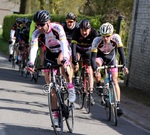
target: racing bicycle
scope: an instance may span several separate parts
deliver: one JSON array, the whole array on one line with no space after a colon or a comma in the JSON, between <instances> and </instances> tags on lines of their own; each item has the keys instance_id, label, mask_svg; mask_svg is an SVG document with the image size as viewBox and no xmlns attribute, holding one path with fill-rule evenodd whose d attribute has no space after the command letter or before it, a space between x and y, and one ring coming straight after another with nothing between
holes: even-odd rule
<instances>
[{"instance_id":1,"label":"racing bicycle","mask_svg":"<svg viewBox=\"0 0 150 135\"><path fill-rule=\"evenodd\" d=\"M114 83L112 77L112 73L111 69L114 68L120 68L125 66L122 65L103 65L105 66L98 67L97 70L99 73L101 69L104 69L105 75L103 89L103 95L101 95L101 97L105 107L107 119L110 121L112 117L112 119L114 124L116 127L118 123L117 108L117 102L118 102L115 88Z\"/></svg>"},{"instance_id":2,"label":"racing bicycle","mask_svg":"<svg viewBox=\"0 0 150 135\"><path fill-rule=\"evenodd\" d=\"M61 134L63 133L64 125L64 121L65 121L68 128L69 132L73 132L74 126L74 104L69 102L68 96L69 94L68 92L66 80L64 78L61 74L61 72L60 67L63 65L59 64L55 64L48 63L48 66L45 68L40 68L37 70L41 70L46 69L51 70L51 81L50 83L43 86L44 93L47 93L48 95L48 102L49 112L51 123L56 135ZM58 111L59 117L59 122L58 126L59 127L55 126L54 122L53 111ZM57 109L53 109L53 105L56 103L54 102L57 102ZM54 100L55 97L55 101Z\"/></svg>"}]
</instances>

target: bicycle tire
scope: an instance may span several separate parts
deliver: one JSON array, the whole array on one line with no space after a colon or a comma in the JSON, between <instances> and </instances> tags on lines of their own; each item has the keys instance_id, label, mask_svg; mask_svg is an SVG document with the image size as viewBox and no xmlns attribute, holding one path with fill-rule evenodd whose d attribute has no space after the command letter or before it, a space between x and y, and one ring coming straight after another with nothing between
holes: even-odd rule
<instances>
[{"instance_id":1,"label":"bicycle tire","mask_svg":"<svg viewBox=\"0 0 150 135\"><path fill-rule=\"evenodd\" d=\"M12 57L12 68L16 69L15 68L16 64L15 65L16 52L16 44L14 44Z\"/></svg>"},{"instance_id":2,"label":"bicycle tire","mask_svg":"<svg viewBox=\"0 0 150 135\"><path fill-rule=\"evenodd\" d=\"M67 101L67 105L69 112L69 117L64 119L66 119L66 122L69 132L72 133L74 129L74 104L69 102L68 98L66 101Z\"/></svg>"},{"instance_id":3,"label":"bicycle tire","mask_svg":"<svg viewBox=\"0 0 150 135\"><path fill-rule=\"evenodd\" d=\"M37 71L39 70L35 71L34 75L32 76L35 84L36 83L38 82L39 75L39 71ZM34 66L36 67L34 68L39 68L40 66L40 57L41 56L37 55Z\"/></svg>"},{"instance_id":4,"label":"bicycle tire","mask_svg":"<svg viewBox=\"0 0 150 135\"><path fill-rule=\"evenodd\" d=\"M111 104L112 116L113 122L116 127L118 123L117 112L117 106L116 102L117 104L116 93L115 88L113 82L109 82L111 83L108 85L110 85L111 99Z\"/></svg>"},{"instance_id":5,"label":"bicycle tire","mask_svg":"<svg viewBox=\"0 0 150 135\"><path fill-rule=\"evenodd\" d=\"M19 75L22 76L23 76L23 61L21 61L23 60L19 61L18 65L19 67Z\"/></svg>"},{"instance_id":6,"label":"bicycle tire","mask_svg":"<svg viewBox=\"0 0 150 135\"><path fill-rule=\"evenodd\" d=\"M79 106L79 109L82 109L84 106L84 100L85 96L84 89L84 67L83 69L82 67L80 76L79 80L80 84L79 82L79 86L76 93L77 94L77 98Z\"/></svg>"},{"instance_id":7,"label":"bicycle tire","mask_svg":"<svg viewBox=\"0 0 150 135\"><path fill-rule=\"evenodd\" d=\"M108 97L107 99L106 97L105 102L106 102L105 107L107 120L110 121L111 119L111 104Z\"/></svg>"},{"instance_id":8,"label":"bicycle tire","mask_svg":"<svg viewBox=\"0 0 150 135\"><path fill-rule=\"evenodd\" d=\"M79 109L82 109L84 105L84 96L82 90L80 89L81 90L77 90L76 94L77 98L77 102L79 105Z\"/></svg>"},{"instance_id":9,"label":"bicycle tire","mask_svg":"<svg viewBox=\"0 0 150 135\"><path fill-rule=\"evenodd\" d=\"M85 99L86 101L85 104L86 102L85 107L87 114L89 114L91 109L91 99L90 86L90 79L89 74L86 74L85 78L84 76L85 85L87 86L83 86L86 88L86 98Z\"/></svg>"},{"instance_id":10,"label":"bicycle tire","mask_svg":"<svg viewBox=\"0 0 150 135\"><path fill-rule=\"evenodd\" d=\"M49 113L52 126L56 135L62 134L63 132L63 119L62 112L62 108L60 100L60 96L59 98L60 94L59 96L57 92L56 94L56 89L58 89L54 86L55 87L51 87L49 92L48 95L48 101ZM54 110L57 111L58 111L59 115L59 124L57 128L54 124L53 110L54 111L52 108L52 102L53 104L52 96L52 92L54 92L56 96L57 100L56 98L57 102L57 109Z\"/></svg>"}]
</instances>

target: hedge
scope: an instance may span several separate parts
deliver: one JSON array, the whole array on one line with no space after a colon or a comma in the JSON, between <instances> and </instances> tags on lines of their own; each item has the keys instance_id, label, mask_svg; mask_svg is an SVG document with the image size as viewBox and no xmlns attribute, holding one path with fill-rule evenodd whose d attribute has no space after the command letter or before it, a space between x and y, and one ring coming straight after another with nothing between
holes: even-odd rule
<instances>
[{"instance_id":1,"label":"hedge","mask_svg":"<svg viewBox=\"0 0 150 135\"><path fill-rule=\"evenodd\" d=\"M23 15L25 14L14 14L12 15L8 15L4 17L3 26L3 32L2 36L5 41L8 41L10 37L10 31L12 26L16 19L17 18L21 18L26 17L32 20L33 16L34 15L29 14ZM82 15L78 16L78 22L83 19L89 19L91 23L91 24L96 30L100 30L99 29L101 23L100 19L101 21L101 16L96 16L92 17L86 16L80 16ZM56 15L52 14L51 16L51 20L52 22L56 22L63 23L61 22L65 21L65 16L61 15Z\"/></svg>"}]
</instances>

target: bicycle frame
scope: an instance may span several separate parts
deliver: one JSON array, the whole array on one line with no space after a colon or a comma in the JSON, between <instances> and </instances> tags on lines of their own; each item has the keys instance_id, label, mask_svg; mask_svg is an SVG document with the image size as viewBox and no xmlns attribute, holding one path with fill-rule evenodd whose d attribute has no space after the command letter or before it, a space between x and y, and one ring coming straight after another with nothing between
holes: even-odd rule
<instances>
[{"instance_id":1,"label":"bicycle frame","mask_svg":"<svg viewBox=\"0 0 150 135\"><path fill-rule=\"evenodd\" d=\"M114 125L117 126L117 103L118 101L116 91L114 86L114 82L113 82L111 69L114 68L124 67L122 66L124 65L108 65L110 66L104 65L106 66L99 67L97 68L98 72L100 69L104 69L105 71L105 75L104 86L103 93L105 93L105 94L102 98L102 99L105 103L105 107L107 116L107 118L110 122L111 118L111 113L112 113Z\"/></svg>"},{"instance_id":2,"label":"bicycle frame","mask_svg":"<svg viewBox=\"0 0 150 135\"><path fill-rule=\"evenodd\" d=\"M51 72L51 81L50 83L43 86L44 92L48 94L48 102L50 117L53 129L54 129L56 135L61 134L63 131L63 124L64 120L65 120L69 131L72 132L74 127L74 122L73 107L73 103L70 103L68 97L68 92L67 87L65 81L65 80L61 74L61 70L59 69L62 65L60 64L56 64L58 65L51 65L47 68L39 68L39 70L45 69L49 69ZM54 122L53 111L57 111L59 114L59 126L57 127L55 127ZM55 107L55 108L52 107L56 106Z\"/></svg>"},{"instance_id":3,"label":"bicycle frame","mask_svg":"<svg viewBox=\"0 0 150 135\"><path fill-rule=\"evenodd\" d=\"M87 114L88 113L90 113L91 101L90 86L90 76L88 66L89 65L84 62L86 61L80 60L77 62L82 62L81 65L82 63L81 74L80 72L80 77L79 82L80 80L80 84L79 88L77 88L78 99L79 101L80 109L82 109L84 105L84 99L86 102L86 106L85 106Z\"/></svg>"}]
</instances>

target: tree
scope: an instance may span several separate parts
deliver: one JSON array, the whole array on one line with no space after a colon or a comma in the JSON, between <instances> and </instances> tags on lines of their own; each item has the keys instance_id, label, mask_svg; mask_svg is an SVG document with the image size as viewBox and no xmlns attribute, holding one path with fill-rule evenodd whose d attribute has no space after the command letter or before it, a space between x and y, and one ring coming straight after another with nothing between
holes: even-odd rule
<instances>
[{"instance_id":1,"label":"tree","mask_svg":"<svg viewBox=\"0 0 150 135\"><path fill-rule=\"evenodd\" d=\"M30 14L31 12L31 0L20 0L20 14Z\"/></svg>"}]
</instances>

